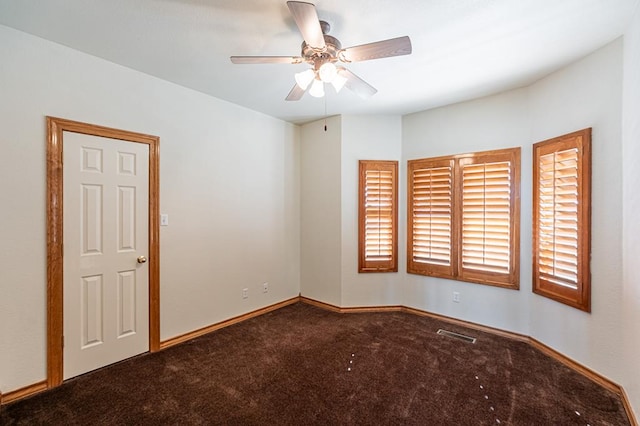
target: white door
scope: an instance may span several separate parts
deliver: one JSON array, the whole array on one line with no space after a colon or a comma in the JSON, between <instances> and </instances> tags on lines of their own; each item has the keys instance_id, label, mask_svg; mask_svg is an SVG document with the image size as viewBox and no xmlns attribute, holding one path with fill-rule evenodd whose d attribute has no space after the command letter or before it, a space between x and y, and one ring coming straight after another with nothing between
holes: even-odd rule
<instances>
[{"instance_id":1,"label":"white door","mask_svg":"<svg viewBox=\"0 0 640 426\"><path fill-rule=\"evenodd\" d=\"M148 248L148 194L149 173L148 166L149 152L147 144L124 141L69 132L65 132L63 151L63 257L64 285L63 308L64 325L63 378L67 379L147 351L149 347L148 263L144 263Z\"/></svg>"}]
</instances>

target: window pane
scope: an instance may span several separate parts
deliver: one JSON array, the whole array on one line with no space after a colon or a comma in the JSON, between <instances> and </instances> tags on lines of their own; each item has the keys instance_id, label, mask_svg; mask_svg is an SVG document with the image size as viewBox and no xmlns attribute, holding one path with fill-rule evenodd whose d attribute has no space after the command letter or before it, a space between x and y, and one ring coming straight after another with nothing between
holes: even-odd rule
<instances>
[{"instance_id":1,"label":"window pane","mask_svg":"<svg viewBox=\"0 0 640 426\"><path fill-rule=\"evenodd\" d=\"M359 193L359 272L378 272L397 271L397 162L393 161L363 161L359 163L360 170Z\"/></svg>"},{"instance_id":2,"label":"window pane","mask_svg":"<svg viewBox=\"0 0 640 426\"><path fill-rule=\"evenodd\" d=\"M413 233L412 237L413 251L413 261L421 263L430 263L442 265L451 265L451 227L452 205L452 167L440 167L414 170L412 178L413 186L413 208L411 213L413 217Z\"/></svg>"},{"instance_id":3,"label":"window pane","mask_svg":"<svg viewBox=\"0 0 640 426\"><path fill-rule=\"evenodd\" d=\"M511 193L511 164L507 162L496 162L494 163L468 164L462 166L462 264L463 268L509 274L510 269L510 257L511 223L510 219Z\"/></svg>"},{"instance_id":4,"label":"window pane","mask_svg":"<svg viewBox=\"0 0 640 426\"><path fill-rule=\"evenodd\" d=\"M590 243L590 160L591 128L534 144L534 189L533 193L534 211L534 254L533 258L534 292L582 310L590 311L590 278L589 265Z\"/></svg>"},{"instance_id":5,"label":"window pane","mask_svg":"<svg viewBox=\"0 0 640 426\"><path fill-rule=\"evenodd\" d=\"M465 154L430 159L410 160L408 164L408 240L407 272L454 279L515 289L519 289L519 199L520 147L499 150Z\"/></svg>"},{"instance_id":6,"label":"window pane","mask_svg":"<svg viewBox=\"0 0 640 426\"><path fill-rule=\"evenodd\" d=\"M392 259L393 197L392 185L393 179L393 175L392 171L370 170L366 170L365 176L365 260L384 260L388 261Z\"/></svg>"},{"instance_id":7,"label":"window pane","mask_svg":"<svg viewBox=\"0 0 640 426\"><path fill-rule=\"evenodd\" d=\"M540 219L538 229L539 245L544 249L539 266L539 271L541 275L548 279L577 290L578 275L577 270L578 246L577 248L578 232L577 226L578 216L577 206L578 202L578 148L553 152L541 156L539 160L539 173L538 186L540 194L539 209Z\"/></svg>"}]
</instances>

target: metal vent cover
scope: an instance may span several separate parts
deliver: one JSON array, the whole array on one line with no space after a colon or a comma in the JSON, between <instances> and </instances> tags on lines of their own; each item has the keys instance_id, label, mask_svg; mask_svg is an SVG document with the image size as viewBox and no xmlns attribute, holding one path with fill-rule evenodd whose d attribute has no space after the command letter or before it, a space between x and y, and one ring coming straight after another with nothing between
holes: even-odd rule
<instances>
[{"instance_id":1,"label":"metal vent cover","mask_svg":"<svg viewBox=\"0 0 640 426\"><path fill-rule=\"evenodd\" d=\"M446 336L450 337L467 342L472 344L476 343L476 338L461 334L446 330L442 329L438 329L437 334Z\"/></svg>"}]
</instances>

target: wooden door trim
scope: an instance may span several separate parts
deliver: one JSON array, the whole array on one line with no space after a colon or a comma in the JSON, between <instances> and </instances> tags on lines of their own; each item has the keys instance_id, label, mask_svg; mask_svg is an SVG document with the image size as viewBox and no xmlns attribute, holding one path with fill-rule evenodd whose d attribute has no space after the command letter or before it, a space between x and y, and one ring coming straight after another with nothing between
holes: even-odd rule
<instances>
[{"instance_id":1,"label":"wooden door trim","mask_svg":"<svg viewBox=\"0 0 640 426\"><path fill-rule=\"evenodd\" d=\"M152 353L160 349L159 286L159 137L47 116L47 198L46 202L47 216L47 381L48 388L60 385L63 380L63 228L63 135L64 131L147 144L149 148L149 311L149 348Z\"/></svg>"}]
</instances>

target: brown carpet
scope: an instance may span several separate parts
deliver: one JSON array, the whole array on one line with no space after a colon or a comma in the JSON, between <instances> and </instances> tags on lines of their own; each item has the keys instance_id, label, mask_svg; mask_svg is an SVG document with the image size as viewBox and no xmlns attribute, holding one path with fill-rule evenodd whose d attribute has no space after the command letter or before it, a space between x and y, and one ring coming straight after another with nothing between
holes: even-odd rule
<instances>
[{"instance_id":1,"label":"brown carpet","mask_svg":"<svg viewBox=\"0 0 640 426\"><path fill-rule=\"evenodd\" d=\"M618 397L526 344L407 313L337 314L299 303L153 354L143 355L68 381L58 388L0 408L0 425L352 425L629 425L624 409ZM436 334L439 327L477 337L477 343L472 344Z\"/></svg>"}]
</instances>

